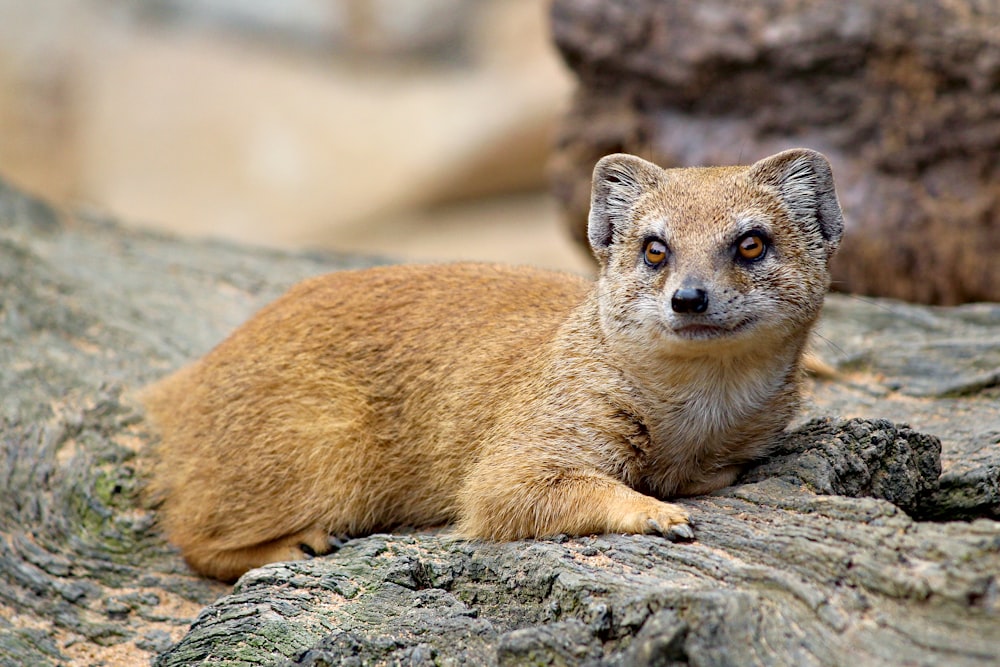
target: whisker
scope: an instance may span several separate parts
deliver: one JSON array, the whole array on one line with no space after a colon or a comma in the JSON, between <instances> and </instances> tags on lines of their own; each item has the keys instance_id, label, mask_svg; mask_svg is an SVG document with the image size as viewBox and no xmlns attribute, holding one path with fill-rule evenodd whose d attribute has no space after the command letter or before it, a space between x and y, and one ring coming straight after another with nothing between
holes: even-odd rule
<instances>
[{"instance_id":1,"label":"whisker","mask_svg":"<svg viewBox=\"0 0 1000 667\"><path fill-rule=\"evenodd\" d=\"M837 292L837 294L875 307L888 312L896 312L894 308L889 304L887 304L882 300L876 300L876 297L868 297L856 293L848 292ZM833 284L841 283L844 281L834 281Z\"/></svg>"},{"instance_id":2,"label":"whisker","mask_svg":"<svg viewBox=\"0 0 1000 667\"><path fill-rule=\"evenodd\" d=\"M848 356L846 350L832 341L831 339L818 333L819 332L813 331L813 337L821 340L828 346L834 350L841 358L846 359Z\"/></svg>"},{"instance_id":3,"label":"whisker","mask_svg":"<svg viewBox=\"0 0 1000 667\"><path fill-rule=\"evenodd\" d=\"M851 293L846 293L845 296L878 308L886 312L895 313L896 309L880 300L876 300L875 298Z\"/></svg>"}]
</instances>

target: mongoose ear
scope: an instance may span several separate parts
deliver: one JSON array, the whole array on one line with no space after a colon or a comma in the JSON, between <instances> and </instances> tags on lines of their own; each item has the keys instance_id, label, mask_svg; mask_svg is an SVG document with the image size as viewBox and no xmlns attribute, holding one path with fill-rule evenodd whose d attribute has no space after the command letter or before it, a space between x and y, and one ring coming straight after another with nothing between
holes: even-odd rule
<instances>
[{"instance_id":1,"label":"mongoose ear","mask_svg":"<svg viewBox=\"0 0 1000 667\"><path fill-rule=\"evenodd\" d=\"M799 148L782 152L755 163L751 168L753 174L761 182L776 186L784 204L791 214L810 231L822 240L828 258L835 252L842 238L844 225L841 209L836 193L831 168L825 156L813 150Z\"/></svg>"},{"instance_id":2,"label":"mongoose ear","mask_svg":"<svg viewBox=\"0 0 1000 667\"><path fill-rule=\"evenodd\" d=\"M613 154L600 158L593 171L591 205L588 221L588 238L591 248L603 266L609 253L609 247L613 241L615 234L630 223L633 206L643 193L656 186L664 171L654 164L630 154Z\"/></svg>"}]
</instances>

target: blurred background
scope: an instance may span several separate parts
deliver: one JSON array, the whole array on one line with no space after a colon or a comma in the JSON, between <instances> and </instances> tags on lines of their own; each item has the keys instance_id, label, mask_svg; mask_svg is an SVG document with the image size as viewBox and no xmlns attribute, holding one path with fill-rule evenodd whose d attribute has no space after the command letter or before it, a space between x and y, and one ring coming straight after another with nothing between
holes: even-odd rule
<instances>
[{"instance_id":1,"label":"blurred background","mask_svg":"<svg viewBox=\"0 0 1000 667\"><path fill-rule=\"evenodd\" d=\"M532 264L587 273L593 270L585 239L591 172L598 157L616 151L635 153L666 167L751 162L788 147L807 146L824 152L832 164L846 221L845 241L832 263L835 290L941 304L1000 299L1000 0L510 0L0 0L0 176L60 204L109 212L130 224L273 246L332 249L381 255L397 261L470 259Z\"/></svg>"},{"instance_id":2,"label":"blurred background","mask_svg":"<svg viewBox=\"0 0 1000 667\"><path fill-rule=\"evenodd\" d=\"M194 236L209 236L282 247L327 248L383 255L396 260L476 259L526 263L588 273L592 265L584 249L570 240L546 187L545 168L555 124L568 105L572 81L551 43L546 3L533 0L91 0L0 0L0 175L17 186L69 207L94 207L134 224Z\"/></svg>"}]
</instances>

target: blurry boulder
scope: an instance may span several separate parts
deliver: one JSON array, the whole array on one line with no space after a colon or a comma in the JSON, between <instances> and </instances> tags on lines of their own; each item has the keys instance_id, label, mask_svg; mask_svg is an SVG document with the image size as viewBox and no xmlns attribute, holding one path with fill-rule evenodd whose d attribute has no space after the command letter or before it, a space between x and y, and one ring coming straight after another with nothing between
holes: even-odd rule
<instances>
[{"instance_id":1,"label":"blurry boulder","mask_svg":"<svg viewBox=\"0 0 1000 667\"><path fill-rule=\"evenodd\" d=\"M590 173L600 155L617 151L635 152L664 166L747 163L790 146L808 146L826 153L832 162L847 222L846 239L834 266L835 289L940 304L1000 299L1000 76L1000 3L993 1L821 1L762 0L752 3L721 0L555 0L551 10L555 41L579 82L574 102L563 123L551 167L555 193L565 207L567 225L584 244Z\"/></svg>"}]
</instances>

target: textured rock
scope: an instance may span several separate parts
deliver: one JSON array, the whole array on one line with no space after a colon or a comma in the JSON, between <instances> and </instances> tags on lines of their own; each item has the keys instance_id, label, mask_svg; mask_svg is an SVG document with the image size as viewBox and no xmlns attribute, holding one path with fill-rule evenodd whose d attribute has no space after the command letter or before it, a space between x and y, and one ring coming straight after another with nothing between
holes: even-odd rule
<instances>
[{"instance_id":1,"label":"textured rock","mask_svg":"<svg viewBox=\"0 0 1000 667\"><path fill-rule=\"evenodd\" d=\"M0 480L0 665L140 664L158 654L159 665L228 661L240 664L577 664L610 665L709 664L917 664L988 665L1000 660L1000 483L1000 390L990 371L996 352L1000 305L937 309L840 297L830 298L818 350L843 373L838 381L816 382L800 423L777 443L776 454L719 495L685 500L696 525L697 542L675 545L653 536L604 536L492 545L457 541L442 533L379 535L351 541L333 556L252 570L233 588L193 576L154 528L154 514L141 505L150 433L128 395L140 385L201 354L250 313L300 277L360 263L343 257L283 253L127 231L105 220L65 216L0 184Z\"/></svg>"},{"instance_id":2,"label":"textured rock","mask_svg":"<svg viewBox=\"0 0 1000 667\"><path fill-rule=\"evenodd\" d=\"M564 122L551 168L555 192L565 207L570 228L583 243L591 169L601 154L625 150L667 166L744 163L788 147L805 145L825 152L833 164L847 224L845 241L833 267L837 289L947 305L976 300L1000 300L1000 220L1000 86L1000 3L983 0L817 2L706 0L555 0L552 7L554 38L579 82L575 101Z\"/></svg>"},{"instance_id":3,"label":"textured rock","mask_svg":"<svg viewBox=\"0 0 1000 667\"><path fill-rule=\"evenodd\" d=\"M817 420L782 436L769 460L746 473L740 482L746 483L778 478L796 486L804 486L820 494L880 498L888 501L912 515L921 515L934 510L932 501L939 486L941 445L937 438L915 432L904 426L898 427L887 421L852 420L832 429L827 421Z\"/></svg>"},{"instance_id":4,"label":"textured rock","mask_svg":"<svg viewBox=\"0 0 1000 667\"><path fill-rule=\"evenodd\" d=\"M983 516L1000 517L1000 308L995 304L971 304L953 308L928 308L887 300L871 300L833 295L827 299L816 347L823 357L840 368L841 381L816 383L803 417L834 415L889 419L941 437L943 473L934 501L927 507L928 515L953 518Z\"/></svg>"}]
</instances>

